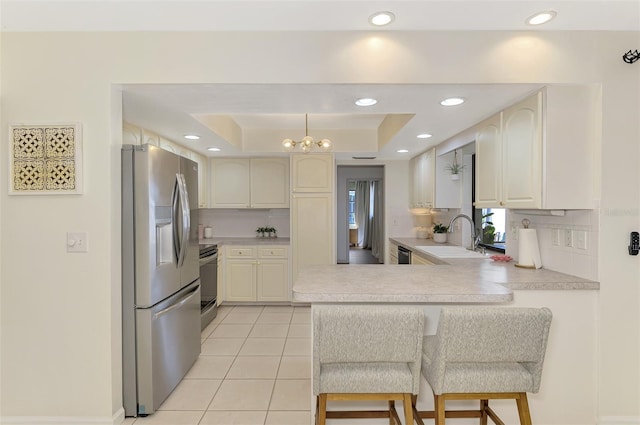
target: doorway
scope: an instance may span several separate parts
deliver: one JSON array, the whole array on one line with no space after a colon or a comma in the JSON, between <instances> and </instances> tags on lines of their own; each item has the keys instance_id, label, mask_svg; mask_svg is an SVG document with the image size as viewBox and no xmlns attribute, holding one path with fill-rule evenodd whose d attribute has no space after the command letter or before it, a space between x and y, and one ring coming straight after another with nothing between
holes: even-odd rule
<instances>
[{"instance_id":1,"label":"doorway","mask_svg":"<svg viewBox=\"0 0 640 425\"><path fill-rule=\"evenodd\" d=\"M382 264L384 260L384 189L384 166L339 166L337 168L337 263L342 264Z\"/></svg>"}]
</instances>

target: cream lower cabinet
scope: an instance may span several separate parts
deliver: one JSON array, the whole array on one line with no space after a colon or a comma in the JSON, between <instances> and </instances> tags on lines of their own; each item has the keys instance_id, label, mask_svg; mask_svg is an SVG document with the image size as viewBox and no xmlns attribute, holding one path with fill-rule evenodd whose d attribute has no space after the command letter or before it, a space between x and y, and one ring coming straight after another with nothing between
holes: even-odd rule
<instances>
[{"instance_id":1,"label":"cream lower cabinet","mask_svg":"<svg viewBox=\"0 0 640 425\"><path fill-rule=\"evenodd\" d=\"M398 245L391 243L390 242L389 249L389 255L390 257L389 264L398 264Z\"/></svg>"},{"instance_id":2,"label":"cream lower cabinet","mask_svg":"<svg viewBox=\"0 0 640 425\"><path fill-rule=\"evenodd\" d=\"M288 248L284 246L275 246L231 246L226 248L225 265L225 300L237 302L245 301L249 302L262 301L290 301L288 254Z\"/></svg>"},{"instance_id":3,"label":"cream lower cabinet","mask_svg":"<svg viewBox=\"0 0 640 425\"><path fill-rule=\"evenodd\" d=\"M414 265L433 265L434 263L427 260L412 253L411 258L411 264Z\"/></svg>"}]
</instances>

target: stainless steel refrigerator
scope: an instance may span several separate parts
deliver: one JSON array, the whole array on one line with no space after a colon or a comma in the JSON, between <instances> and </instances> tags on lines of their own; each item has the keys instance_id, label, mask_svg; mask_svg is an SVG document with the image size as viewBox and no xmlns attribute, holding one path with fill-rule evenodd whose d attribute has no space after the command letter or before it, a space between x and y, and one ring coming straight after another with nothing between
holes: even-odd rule
<instances>
[{"instance_id":1,"label":"stainless steel refrigerator","mask_svg":"<svg viewBox=\"0 0 640 425\"><path fill-rule=\"evenodd\" d=\"M122 250L123 400L126 417L152 414L172 391L191 367L200 353L200 305L199 250L197 229L198 185L196 163L152 145L125 145L122 149Z\"/></svg>"}]
</instances>

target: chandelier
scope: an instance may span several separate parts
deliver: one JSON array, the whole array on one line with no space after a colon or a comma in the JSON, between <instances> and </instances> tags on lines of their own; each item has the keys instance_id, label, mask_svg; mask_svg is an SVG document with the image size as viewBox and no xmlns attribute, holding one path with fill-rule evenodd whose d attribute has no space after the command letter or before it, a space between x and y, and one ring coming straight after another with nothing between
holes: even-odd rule
<instances>
[{"instance_id":1,"label":"chandelier","mask_svg":"<svg viewBox=\"0 0 640 425\"><path fill-rule=\"evenodd\" d=\"M315 147L323 151L330 151L332 147L332 142L328 139L323 139L319 141L314 141L313 137L308 135L308 116L309 115L305 114L305 137L298 141L293 140L288 138L283 140L282 143L283 148L288 151L293 151L299 145L304 153L308 153Z\"/></svg>"}]
</instances>

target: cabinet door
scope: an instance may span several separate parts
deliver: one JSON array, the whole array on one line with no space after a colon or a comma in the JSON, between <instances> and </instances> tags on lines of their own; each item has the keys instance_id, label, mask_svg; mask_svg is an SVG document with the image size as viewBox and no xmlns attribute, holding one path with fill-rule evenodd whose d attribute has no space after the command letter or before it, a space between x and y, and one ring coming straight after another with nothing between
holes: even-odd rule
<instances>
[{"instance_id":1,"label":"cabinet door","mask_svg":"<svg viewBox=\"0 0 640 425\"><path fill-rule=\"evenodd\" d=\"M211 186L211 208L250 208L250 159L243 159L233 158L231 159L213 159L211 162L211 168L210 172L212 177Z\"/></svg>"},{"instance_id":2,"label":"cabinet door","mask_svg":"<svg viewBox=\"0 0 640 425\"><path fill-rule=\"evenodd\" d=\"M156 146L160 146L160 136L157 134L145 129L142 129L142 143L145 144L152 144Z\"/></svg>"},{"instance_id":3,"label":"cabinet door","mask_svg":"<svg viewBox=\"0 0 640 425\"><path fill-rule=\"evenodd\" d=\"M123 121L123 129L122 142L123 144L140 145L142 142L142 129L132 124Z\"/></svg>"},{"instance_id":4,"label":"cabinet door","mask_svg":"<svg viewBox=\"0 0 640 425\"><path fill-rule=\"evenodd\" d=\"M292 191L297 193L306 192L333 192L333 177L334 171L332 154L295 154L291 156L292 168Z\"/></svg>"},{"instance_id":5,"label":"cabinet door","mask_svg":"<svg viewBox=\"0 0 640 425\"><path fill-rule=\"evenodd\" d=\"M288 278L288 260L259 260L257 270L257 301L289 301Z\"/></svg>"},{"instance_id":6,"label":"cabinet door","mask_svg":"<svg viewBox=\"0 0 640 425\"><path fill-rule=\"evenodd\" d=\"M435 165L435 149L431 149L422 155L422 177L421 177L423 184L423 199L424 207L428 208L432 208L434 203L435 185L435 174L436 170Z\"/></svg>"},{"instance_id":7,"label":"cabinet door","mask_svg":"<svg viewBox=\"0 0 640 425\"><path fill-rule=\"evenodd\" d=\"M333 207L333 193L320 193L316 194L293 194L291 215L292 227L291 244L292 248L293 279L295 280L299 268L309 265L325 265L334 264L334 239L335 231L333 223L334 212Z\"/></svg>"},{"instance_id":8,"label":"cabinet door","mask_svg":"<svg viewBox=\"0 0 640 425\"><path fill-rule=\"evenodd\" d=\"M204 208L208 207L208 159L202 155L198 154L194 152L190 152L189 157L198 164L198 202L199 208Z\"/></svg>"},{"instance_id":9,"label":"cabinet door","mask_svg":"<svg viewBox=\"0 0 640 425\"><path fill-rule=\"evenodd\" d=\"M502 147L502 159L503 163L502 172L502 199L505 207L514 208L541 208L542 153L541 102L542 93L537 94L505 110L503 114Z\"/></svg>"},{"instance_id":10,"label":"cabinet door","mask_svg":"<svg viewBox=\"0 0 640 425\"><path fill-rule=\"evenodd\" d=\"M478 208L501 207L501 201L502 169L501 171L502 159L501 122L503 114L499 113L479 124L476 134L476 155L475 159L476 163L476 169L475 206Z\"/></svg>"},{"instance_id":11,"label":"cabinet door","mask_svg":"<svg viewBox=\"0 0 640 425\"><path fill-rule=\"evenodd\" d=\"M425 259L414 254L411 257L411 264L414 265L433 265L434 263Z\"/></svg>"},{"instance_id":12,"label":"cabinet door","mask_svg":"<svg viewBox=\"0 0 640 425\"><path fill-rule=\"evenodd\" d=\"M250 196L252 208L289 208L289 200L290 196L289 183L289 162L288 158L257 158L251 160L251 194Z\"/></svg>"},{"instance_id":13,"label":"cabinet door","mask_svg":"<svg viewBox=\"0 0 640 425\"><path fill-rule=\"evenodd\" d=\"M226 275L225 284L226 282L226 299L229 301L256 301L256 260L227 260L225 269Z\"/></svg>"}]
</instances>

